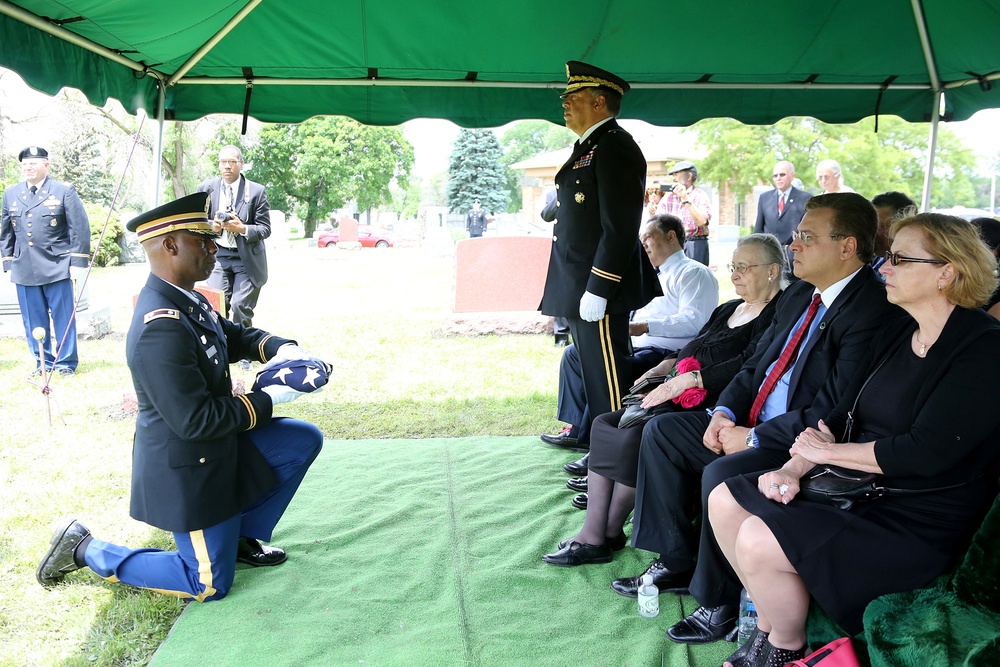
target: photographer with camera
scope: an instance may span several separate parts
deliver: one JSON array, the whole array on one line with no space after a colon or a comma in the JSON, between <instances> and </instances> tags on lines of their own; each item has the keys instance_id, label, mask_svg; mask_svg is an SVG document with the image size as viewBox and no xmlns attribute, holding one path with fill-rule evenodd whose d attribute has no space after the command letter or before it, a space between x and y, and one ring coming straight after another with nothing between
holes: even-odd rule
<instances>
[{"instance_id":1,"label":"photographer with camera","mask_svg":"<svg viewBox=\"0 0 1000 667\"><path fill-rule=\"evenodd\" d=\"M251 326L253 313L262 287L267 281L267 265L264 240L271 235L270 208L264 187L246 178L242 173L244 162L240 149L234 146L224 146L219 153L220 178L207 181L198 186L198 191L210 193L210 214L214 230L220 233L217 243L218 249L216 265L208 281L210 286L223 290L225 294L226 316L232 321L247 327Z\"/></svg>"},{"instance_id":2,"label":"photographer with camera","mask_svg":"<svg viewBox=\"0 0 1000 667\"><path fill-rule=\"evenodd\" d=\"M687 256L707 266L709 265L708 226L712 216L711 203L707 193L695 186L698 176L697 166L689 161L680 161L673 166L668 173L673 179L672 185L660 185L663 195L657 208L657 214L667 214L676 216L683 222L686 239L684 251Z\"/></svg>"}]
</instances>

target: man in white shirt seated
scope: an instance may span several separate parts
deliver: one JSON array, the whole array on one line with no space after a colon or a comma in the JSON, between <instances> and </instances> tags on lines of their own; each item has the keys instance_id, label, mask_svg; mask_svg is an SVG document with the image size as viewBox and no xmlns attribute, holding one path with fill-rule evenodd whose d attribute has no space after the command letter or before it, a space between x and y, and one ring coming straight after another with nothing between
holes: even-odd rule
<instances>
[{"instance_id":1,"label":"man in white shirt seated","mask_svg":"<svg viewBox=\"0 0 1000 667\"><path fill-rule=\"evenodd\" d=\"M628 360L631 377L635 379L689 342L707 321L719 301L719 285L714 275L706 266L686 256L683 250L685 239L683 223L675 215L659 214L646 221L640 230L640 240L651 262L658 270L658 276L664 296L655 298L632 315L629 327L633 351ZM588 409L579 355L574 345L569 345L564 353L560 368L557 418L568 424L558 435L542 434L540 439L551 445L582 451L589 449L589 432L594 415Z\"/></svg>"}]
</instances>

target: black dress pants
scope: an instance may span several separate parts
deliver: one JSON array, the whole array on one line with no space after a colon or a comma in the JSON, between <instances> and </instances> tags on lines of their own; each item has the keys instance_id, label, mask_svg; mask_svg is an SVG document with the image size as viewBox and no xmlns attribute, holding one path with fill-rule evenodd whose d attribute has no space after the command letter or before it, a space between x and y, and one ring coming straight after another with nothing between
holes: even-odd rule
<instances>
[{"instance_id":1,"label":"black dress pants","mask_svg":"<svg viewBox=\"0 0 1000 667\"><path fill-rule=\"evenodd\" d=\"M579 316L567 317L574 343L578 353L589 414L588 418L621 409L621 400L631 385L629 358L631 342L628 332L628 314L610 314L595 322L584 321Z\"/></svg>"},{"instance_id":2,"label":"black dress pants","mask_svg":"<svg viewBox=\"0 0 1000 667\"><path fill-rule=\"evenodd\" d=\"M753 472L763 472L779 468L790 459L787 451L768 449L751 449L723 457L706 467L702 476L702 505L705 510L702 523L697 565L689 590L701 606L714 607L724 604L738 604L742 585L717 543L707 513L707 500L712 490L729 478Z\"/></svg>"}]
</instances>

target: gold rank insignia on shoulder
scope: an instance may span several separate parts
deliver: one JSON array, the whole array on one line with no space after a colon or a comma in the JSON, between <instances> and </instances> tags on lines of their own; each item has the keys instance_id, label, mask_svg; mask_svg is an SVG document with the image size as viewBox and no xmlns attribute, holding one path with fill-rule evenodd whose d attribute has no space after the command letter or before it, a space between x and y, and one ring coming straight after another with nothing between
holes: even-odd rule
<instances>
[{"instance_id":1,"label":"gold rank insignia on shoulder","mask_svg":"<svg viewBox=\"0 0 1000 667\"><path fill-rule=\"evenodd\" d=\"M585 194L582 192L577 192L574 196L576 203L580 204L584 203L585 199Z\"/></svg>"},{"instance_id":2,"label":"gold rank insignia on shoulder","mask_svg":"<svg viewBox=\"0 0 1000 667\"><path fill-rule=\"evenodd\" d=\"M175 309L162 308L151 311L144 316L144 325L154 320L163 318L178 319L179 321L179 311Z\"/></svg>"}]
</instances>

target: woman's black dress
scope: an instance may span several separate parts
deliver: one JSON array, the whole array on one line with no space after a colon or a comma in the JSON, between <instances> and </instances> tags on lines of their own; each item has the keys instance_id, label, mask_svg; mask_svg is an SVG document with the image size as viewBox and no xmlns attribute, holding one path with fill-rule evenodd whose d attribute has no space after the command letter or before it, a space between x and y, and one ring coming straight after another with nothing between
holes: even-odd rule
<instances>
[{"instance_id":1,"label":"woman's black dress","mask_svg":"<svg viewBox=\"0 0 1000 667\"><path fill-rule=\"evenodd\" d=\"M990 383L974 376L979 370L1000 369L997 359L1000 336L993 335L993 343L973 345L949 360L932 354L946 337L944 333L925 358L918 358L908 344L915 324L896 336L896 345L885 352L886 362L876 371L860 395L850 442L876 442L875 456L884 472L883 483L886 487L930 489L970 482L958 488L917 495L887 497L856 505L849 511L796 498L785 506L765 498L757 489L758 472L733 478L725 482L738 503L766 523L815 600L847 633L861 632L863 611L870 601L883 594L924 587L949 568L964 549L996 493L996 441L958 442L986 432L997 438L1000 421L996 415L970 417L967 413L978 409L979 395ZM962 326L971 327L968 336L974 337L983 317L961 322L964 316L949 321L950 338L960 337ZM976 427L966 424L949 432L949 419L982 419ZM942 433L917 432L940 428ZM911 455L900 454L903 444ZM914 419L914 412L925 420Z\"/></svg>"},{"instance_id":2,"label":"woman's black dress","mask_svg":"<svg viewBox=\"0 0 1000 667\"><path fill-rule=\"evenodd\" d=\"M707 405L711 405L753 352L757 342L773 319L776 305L780 297L780 291L754 320L734 328L728 326L727 321L743 300L735 299L722 304L714 310L709 320L696 337L676 354L677 360L694 356L701 366L702 382L708 394L702 403L689 409L703 409ZM621 430L617 427L624 410L598 416L593 423L589 463L589 469L613 480L632 487L636 485L638 454L643 424ZM670 403L676 411L685 411L678 404Z\"/></svg>"}]
</instances>

